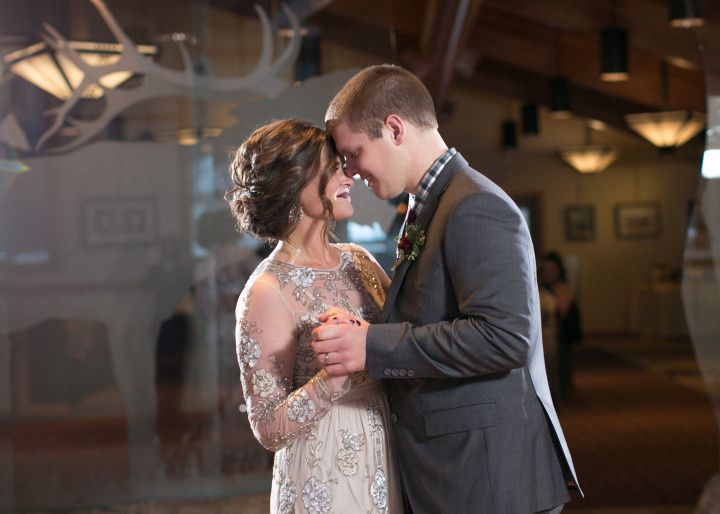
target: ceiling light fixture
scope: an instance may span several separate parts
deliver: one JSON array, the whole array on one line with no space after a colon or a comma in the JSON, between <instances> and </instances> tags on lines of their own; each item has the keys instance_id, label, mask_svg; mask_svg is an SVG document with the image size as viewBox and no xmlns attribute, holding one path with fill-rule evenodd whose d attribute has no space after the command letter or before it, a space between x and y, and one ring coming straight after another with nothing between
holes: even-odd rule
<instances>
[{"instance_id":1,"label":"ceiling light fixture","mask_svg":"<svg viewBox=\"0 0 720 514\"><path fill-rule=\"evenodd\" d=\"M667 111L629 114L625 116L625 121L633 131L637 133L654 145L662 150L668 150L683 145L703 129L706 121L705 114L685 109L677 111Z\"/></svg>"},{"instance_id":2,"label":"ceiling light fixture","mask_svg":"<svg viewBox=\"0 0 720 514\"><path fill-rule=\"evenodd\" d=\"M652 112L629 114L624 117L625 121L633 131L640 135L662 151L669 151L684 144L705 128L706 118L705 114L690 110L678 110L672 111L662 110L658 112ZM667 62L661 61L661 96L663 107L667 104L668 89Z\"/></svg>"},{"instance_id":3,"label":"ceiling light fixture","mask_svg":"<svg viewBox=\"0 0 720 514\"><path fill-rule=\"evenodd\" d=\"M679 28L693 28L703 26L705 22L703 17L702 4L701 0L668 0L668 17L672 27Z\"/></svg>"},{"instance_id":4,"label":"ceiling light fixture","mask_svg":"<svg viewBox=\"0 0 720 514\"><path fill-rule=\"evenodd\" d=\"M61 100L66 100L72 97L74 90L81 84L85 74L70 60L61 53L53 50L44 42L40 42L7 54L3 56L4 63L12 72ZM122 45L113 43L69 41L68 46L75 51L84 62L91 66L107 66L119 61L122 51ZM100 86L92 83L82 94L83 98L94 99L102 97L104 93L103 88L114 89L132 76L132 71L116 71L99 78ZM138 45L137 50L145 56L155 56L158 50L156 46L148 45Z\"/></svg>"},{"instance_id":5,"label":"ceiling light fixture","mask_svg":"<svg viewBox=\"0 0 720 514\"><path fill-rule=\"evenodd\" d=\"M558 154L561 159L579 173L584 174L596 174L603 171L616 161L619 155L619 150L614 146L602 144L592 144L591 139L591 127L588 123L585 128L586 132L586 144L567 146L558 150Z\"/></svg>"},{"instance_id":6,"label":"ceiling light fixture","mask_svg":"<svg viewBox=\"0 0 720 514\"><path fill-rule=\"evenodd\" d=\"M517 127L515 121L508 120L502 123L502 148L505 150L516 149L518 145L517 142Z\"/></svg>"},{"instance_id":7,"label":"ceiling light fixture","mask_svg":"<svg viewBox=\"0 0 720 514\"><path fill-rule=\"evenodd\" d=\"M555 76L549 80L549 109L553 118L558 119L566 119L572 116L571 115L569 93L569 83L567 78L563 76Z\"/></svg>"},{"instance_id":8,"label":"ceiling light fixture","mask_svg":"<svg viewBox=\"0 0 720 514\"><path fill-rule=\"evenodd\" d=\"M584 174L590 174L599 173L603 171L616 161L619 155L617 148L607 145L578 145L565 147L559 150L560 158L578 172Z\"/></svg>"},{"instance_id":9,"label":"ceiling light fixture","mask_svg":"<svg viewBox=\"0 0 720 514\"><path fill-rule=\"evenodd\" d=\"M556 119L566 119L571 117L569 86L569 80L563 73L562 35L559 30L555 32L554 44L555 48L555 74L550 78L548 86L550 115Z\"/></svg>"},{"instance_id":10,"label":"ceiling light fixture","mask_svg":"<svg viewBox=\"0 0 720 514\"><path fill-rule=\"evenodd\" d=\"M532 103L526 103L521 107L522 129L523 135L539 135L538 108L536 104Z\"/></svg>"},{"instance_id":11,"label":"ceiling light fixture","mask_svg":"<svg viewBox=\"0 0 720 514\"><path fill-rule=\"evenodd\" d=\"M628 35L625 29L618 27L611 27L601 31L600 52L600 76L603 81L613 82L629 80L628 57Z\"/></svg>"}]
</instances>

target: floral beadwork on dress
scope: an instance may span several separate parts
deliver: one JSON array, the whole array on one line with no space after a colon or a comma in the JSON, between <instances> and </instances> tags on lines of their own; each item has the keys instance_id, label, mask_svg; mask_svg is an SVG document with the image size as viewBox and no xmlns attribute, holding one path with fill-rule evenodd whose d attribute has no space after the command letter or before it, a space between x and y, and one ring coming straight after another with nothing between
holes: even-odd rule
<instances>
[{"instance_id":1,"label":"floral beadwork on dress","mask_svg":"<svg viewBox=\"0 0 720 514\"><path fill-rule=\"evenodd\" d=\"M317 412L315 404L308 396L307 392L303 389L291 394L291 396L287 413L288 418L298 423L304 423L313 420Z\"/></svg>"},{"instance_id":2,"label":"floral beadwork on dress","mask_svg":"<svg viewBox=\"0 0 720 514\"><path fill-rule=\"evenodd\" d=\"M280 487L279 494L279 510L280 514L288 514L293 512L297 494L294 483L290 480L285 480Z\"/></svg>"},{"instance_id":3,"label":"floral beadwork on dress","mask_svg":"<svg viewBox=\"0 0 720 514\"><path fill-rule=\"evenodd\" d=\"M305 438L306 444L306 450L305 461L310 469L317 467L321 459L321 452L323 445L323 441L318 439L317 434L317 426L313 426Z\"/></svg>"},{"instance_id":4,"label":"floral beadwork on dress","mask_svg":"<svg viewBox=\"0 0 720 514\"><path fill-rule=\"evenodd\" d=\"M340 430L342 448L337 453L337 462L339 470L346 476L355 476L358 471L359 460L358 453L365 447L366 438L364 434L350 433L343 429Z\"/></svg>"},{"instance_id":5,"label":"floral beadwork on dress","mask_svg":"<svg viewBox=\"0 0 720 514\"><path fill-rule=\"evenodd\" d=\"M291 270L288 274L292 282L299 288L305 289L311 287L315 279L315 273L312 269L308 268L296 268Z\"/></svg>"},{"instance_id":6,"label":"floral beadwork on dress","mask_svg":"<svg viewBox=\"0 0 720 514\"><path fill-rule=\"evenodd\" d=\"M329 512L332 500L332 490L329 484L322 482L313 476L304 483L302 496L303 504L308 511L312 514Z\"/></svg>"},{"instance_id":7,"label":"floral beadwork on dress","mask_svg":"<svg viewBox=\"0 0 720 514\"><path fill-rule=\"evenodd\" d=\"M276 453L273 477L272 512L342 513L347 511L347 499L360 502L362 513L388 513L388 467L383 417L387 407L378 384L369 378L367 372L352 373L351 380L342 383L329 379L311 347L312 332L320 323L317 317L331 307L339 307L372 323L377 320L381 312L387 278L365 251L355 245L336 245L341 258L333 269L315 269L270 259L262 262L250 278L238 301L236 339L236 348L249 422L256 438L268 449ZM370 397L358 396L359 390L348 400L342 398L349 392L364 385L374 391ZM362 401L360 408L335 405L346 402ZM353 413L350 420L337 421L338 413ZM395 498L395 479L390 479L391 497ZM393 514L400 510L391 506Z\"/></svg>"},{"instance_id":8,"label":"floral beadwork on dress","mask_svg":"<svg viewBox=\"0 0 720 514\"><path fill-rule=\"evenodd\" d=\"M371 486L371 495L375 505L378 509L383 510L387 507L387 483L386 476L382 469L376 469Z\"/></svg>"},{"instance_id":9,"label":"floral beadwork on dress","mask_svg":"<svg viewBox=\"0 0 720 514\"><path fill-rule=\"evenodd\" d=\"M254 338L249 335L245 335L240 338L237 345L238 360L239 360L241 366L244 365L253 368L256 366L258 360L261 356L261 349L259 343Z\"/></svg>"},{"instance_id":10,"label":"floral beadwork on dress","mask_svg":"<svg viewBox=\"0 0 720 514\"><path fill-rule=\"evenodd\" d=\"M379 407L376 405L372 405L367 408L368 423L371 429L371 432L382 431L382 426L383 426Z\"/></svg>"},{"instance_id":11,"label":"floral beadwork on dress","mask_svg":"<svg viewBox=\"0 0 720 514\"><path fill-rule=\"evenodd\" d=\"M252 382L254 391L263 398L266 398L270 396L276 388L275 379L270 372L263 368L255 371L252 376Z\"/></svg>"}]
</instances>

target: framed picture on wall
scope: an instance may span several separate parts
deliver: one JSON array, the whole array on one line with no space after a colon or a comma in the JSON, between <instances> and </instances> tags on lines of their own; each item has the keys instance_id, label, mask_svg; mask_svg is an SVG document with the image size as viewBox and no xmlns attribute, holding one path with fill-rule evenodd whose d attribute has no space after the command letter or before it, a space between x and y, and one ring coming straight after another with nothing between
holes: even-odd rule
<instances>
[{"instance_id":1,"label":"framed picture on wall","mask_svg":"<svg viewBox=\"0 0 720 514\"><path fill-rule=\"evenodd\" d=\"M579 204L566 207L564 211L564 217L565 237L567 241L591 241L595 239L596 235L594 207L588 204Z\"/></svg>"},{"instance_id":2,"label":"framed picture on wall","mask_svg":"<svg viewBox=\"0 0 720 514\"><path fill-rule=\"evenodd\" d=\"M96 198L86 199L82 201L83 238L86 245L91 246L126 245L151 244L155 241L157 233L157 212L154 198L142 197L127 198Z\"/></svg>"},{"instance_id":3,"label":"framed picture on wall","mask_svg":"<svg viewBox=\"0 0 720 514\"><path fill-rule=\"evenodd\" d=\"M655 202L637 202L635 203L624 203L615 205L615 232L618 239L628 240L637 239L649 239L659 237L661 233L661 208L659 203Z\"/></svg>"}]
</instances>

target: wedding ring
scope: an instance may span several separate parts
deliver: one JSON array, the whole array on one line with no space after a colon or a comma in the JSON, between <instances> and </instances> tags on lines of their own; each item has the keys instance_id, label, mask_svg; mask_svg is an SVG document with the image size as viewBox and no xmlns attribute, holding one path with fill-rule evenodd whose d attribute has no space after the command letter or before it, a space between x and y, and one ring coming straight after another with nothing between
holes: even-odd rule
<instances>
[{"instance_id":1,"label":"wedding ring","mask_svg":"<svg viewBox=\"0 0 720 514\"><path fill-rule=\"evenodd\" d=\"M323 360L324 365L327 365L328 357L329 354L328 353L324 353Z\"/></svg>"}]
</instances>

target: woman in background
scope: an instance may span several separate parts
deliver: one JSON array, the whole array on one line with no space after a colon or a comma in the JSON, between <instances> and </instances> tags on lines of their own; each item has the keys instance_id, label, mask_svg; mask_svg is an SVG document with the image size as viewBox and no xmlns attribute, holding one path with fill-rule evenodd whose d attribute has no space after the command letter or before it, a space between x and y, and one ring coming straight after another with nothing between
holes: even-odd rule
<instances>
[{"instance_id":1,"label":"woman in background","mask_svg":"<svg viewBox=\"0 0 720 514\"><path fill-rule=\"evenodd\" d=\"M582 334L579 309L572 289L567 280L566 271L562 260L559 254L555 252L549 252L542 258L540 272L541 286L552 294L556 303L556 323L558 350L558 365L560 393L564 398L572 389L573 385L572 370L573 366L572 359L572 347L582 341Z\"/></svg>"}]
</instances>

